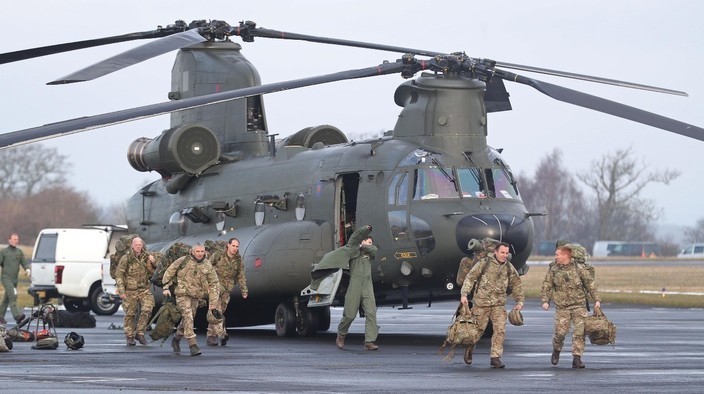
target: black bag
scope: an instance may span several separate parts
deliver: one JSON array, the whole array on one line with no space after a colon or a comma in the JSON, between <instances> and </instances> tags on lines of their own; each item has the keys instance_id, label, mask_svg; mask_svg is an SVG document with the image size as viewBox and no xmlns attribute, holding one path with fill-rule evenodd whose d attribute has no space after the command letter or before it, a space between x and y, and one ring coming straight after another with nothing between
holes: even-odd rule
<instances>
[{"instance_id":1,"label":"black bag","mask_svg":"<svg viewBox=\"0 0 704 394\"><path fill-rule=\"evenodd\" d=\"M70 312L63 310L58 310L55 327L74 328L96 328L96 321L95 317L88 312Z\"/></svg>"}]
</instances>

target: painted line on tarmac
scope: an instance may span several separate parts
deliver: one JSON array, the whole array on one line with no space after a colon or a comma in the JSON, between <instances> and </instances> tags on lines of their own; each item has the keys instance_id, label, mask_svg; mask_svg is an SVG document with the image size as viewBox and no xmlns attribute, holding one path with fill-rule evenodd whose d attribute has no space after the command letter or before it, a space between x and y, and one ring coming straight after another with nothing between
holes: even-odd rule
<instances>
[{"instance_id":1,"label":"painted line on tarmac","mask_svg":"<svg viewBox=\"0 0 704 394\"><path fill-rule=\"evenodd\" d=\"M629 293L652 294L660 294L664 296L667 295L687 295L704 296L704 292L679 292L673 291L651 290L640 290L636 291L630 290L617 290L607 289L605 290L599 290L599 292L612 293Z\"/></svg>"}]
</instances>

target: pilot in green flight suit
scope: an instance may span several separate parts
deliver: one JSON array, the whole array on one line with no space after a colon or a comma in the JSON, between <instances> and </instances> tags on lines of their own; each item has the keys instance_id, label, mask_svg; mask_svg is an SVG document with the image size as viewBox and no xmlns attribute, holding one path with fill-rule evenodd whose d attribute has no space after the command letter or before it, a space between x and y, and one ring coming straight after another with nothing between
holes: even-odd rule
<instances>
[{"instance_id":1,"label":"pilot in green flight suit","mask_svg":"<svg viewBox=\"0 0 704 394\"><path fill-rule=\"evenodd\" d=\"M365 315L365 333L364 350L375 350L379 348L375 343L379 329L376 318L376 306L371 273L371 263L378 249L373 243L373 238L367 234L371 231L371 226L364 226L369 227L369 231L363 235L363 239L359 245L358 252L349 260L350 272L350 281L346 292L343 315L338 327L338 332L336 343L339 348L344 347L344 340L351 324L358 312L361 305ZM352 236L348 245L352 245L355 236Z\"/></svg>"}]
</instances>

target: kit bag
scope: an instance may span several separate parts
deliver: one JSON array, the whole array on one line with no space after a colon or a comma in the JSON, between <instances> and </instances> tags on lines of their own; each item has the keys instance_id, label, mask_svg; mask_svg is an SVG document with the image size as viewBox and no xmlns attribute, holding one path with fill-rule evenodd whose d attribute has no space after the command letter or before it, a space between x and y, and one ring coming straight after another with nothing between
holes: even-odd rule
<instances>
[{"instance_id":1,"label":"kit bag","mask_svg":"<svg viewBox=\"0 0 704 394\"><path fill-rule=\"evenodd\" d=\"M450 346L450 350L448 354L444 359L448 361L452 359L454 355L454 348L457 346L463 346L467 347L472 346L477 342L481 335L481 332L476 324L476 320L467 306L460 303L454 316L452 324L448 328L447 336L439 351L441 354L446 346Z\"/></svg>"},{"instance_id":2,"label":"kit bag","mask_svg":"<svg viewBox=\"0 0 704 394\"><path fill-rule=\"evenodd\" d=\"M614 323L607 319L606 315L603 312L600 307L596 307L593 314L585 319L585 332L592 344L597 345L615 344L616 334L616 327Z\"/></svg>"}]
</instances>

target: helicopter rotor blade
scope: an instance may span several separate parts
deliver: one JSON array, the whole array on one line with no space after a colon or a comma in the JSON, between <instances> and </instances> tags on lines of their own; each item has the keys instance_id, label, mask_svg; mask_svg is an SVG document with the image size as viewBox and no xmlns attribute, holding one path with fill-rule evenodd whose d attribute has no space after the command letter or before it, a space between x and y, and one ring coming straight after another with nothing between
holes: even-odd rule
<instances>
[{"instance_id":1,"label":"helicopter rotor blade","mask_svg":"<svg viewBox=\"0 0 704 394\"><path fill-rule=\"evenodd\" d=\"M676 95L688 97L686 92L640 84L632 83L623 81L568 72L554 70L530 66L502 62L496 61L497 66L506 68L526 71L562 77L612 85L656 92Z\"/></svg>"},{"instance_id":2,"label":"helicopter rotor blade","mask_svg":"<svg viewBox=\"0 0 704 394\"><path fill-rule=\"evenodd\" d=\"M527 85L554 99L568 103L626 119L668 131L699 140L704 142L704 129L699 127L653 113L603 98L545 82L522 76L496 68L494 76L502 79Z\"/></svg>"},{"instance_id":3,"label":"helicopter rotor blade","mask_svg":"<svg viewBox=\"0 0 704 394\"><path fill-rule=\"evenodd\" d=\"M164 28L160 27L153 31L137 32L120 35L88 40L45 46L0 54L0 64L9 63L39 57L82 49L99 46L141 39L150 39L163 37L180 32L184 30L183 26L171 25Z\"/></svg>"},{"instance_id":4,"label":"helicopter rotor blade","mask_svg":"<svg viewBox=\"0 0 704 394\"><path fill-rule=\"evenodd\" d=\"M146 118L181 110L189 109L233 100L251 96L276 92L332 82L398 73L402 72L408 66L399 62L392 62L362 69L348 70L330 74L239 89L155 104L103 114L78 118L27 129L0 134L0 150L19 145L76 133L117 124Z\"/></svg>"},{"instance_id":5,"label":"helicopter rotor blade","mask_svg":"<svg viewBox=\"0 0 704 394\"><path fill-rule=\"evenodd\" d=\"M431 57L448 55L447 53L372 43L315 36L280 31L256 27L256 23L251 21L240 22L239 27L233 29L231 34L241 36L244 42L253 42L255 37L297 40L328 44L363 48L402 53L407 53ZM686 92L629 82L550 69L496 61L496 65L504 68L515 69L556 76L618 86L662 93L687 96Z\"/></svg>"},{"instance_id":6,"label":"helicopter rotor blade","mask_svg":"<svg viewBox=\"0 0 704 394\"><path fill-rule=\"evenodd\" d=\"M117 55L99 62L63 77L48 83L50 85L65 84L92 80L149 59L172 51L184 47L202 42L208 40L197 30L188 30L174 34L129 50Z\"/></svg>"}]
</instances>

